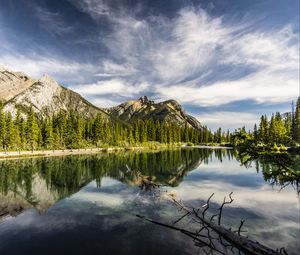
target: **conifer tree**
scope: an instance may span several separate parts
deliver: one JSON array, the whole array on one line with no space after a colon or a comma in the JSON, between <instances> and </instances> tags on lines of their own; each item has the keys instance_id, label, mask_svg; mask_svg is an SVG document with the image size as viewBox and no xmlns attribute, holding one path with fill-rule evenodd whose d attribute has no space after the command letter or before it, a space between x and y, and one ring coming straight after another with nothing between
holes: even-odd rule
<instances>
[{"instance_id":1,"label":"conifer tree","mask_svg":"<svg viewBox=\"0 0 300 255\"><path fill-rule=\"evenodd\" d=\"M29 111L29 112L26 125L26 134L27 140L29 144L31 150L33 150L37 145L38 140L39 130L35 114L32 107L31 107Z\"/></svg>"},{"instance_id":2,"label":"conifer tree","mask_svg":"<svg viewBox=\"0 0 300 255\"><path fill-rule=\"evenodd\" d=\"M98 114L95 119L94 124L94 129L93 127L94 135L93 137L94 143L98 145L101 140L102 140L103 136L103 123L101 114Z\"/></svg>"},{"instance_id":3,"label":"conifer tree","mask_svg":"<svg viewBox=\"0 0 300 255\"><path fill-rule=\"evenodd\" d=\"M6 117L6 126L5 135L4 144L6 148L10 148L13 147L13 133L14 135L13 128L13 122L11 113L9 112Z\"/></svg>"},{"instance_id":4,"label":"conifer tree","mask_svg":"<svg viewBox=\"0 0 300 255\"><path fill-rule=\"evenodd\" d=\"M5 114L3 112L3 104L1 100L0 102L0 148L4 148L5 144L6 125L5 116Z\"/></svg>"},{"instance_id":5,"label":"conifer tree","mask_svg":"<svg viewBox=\"0 0 300 255\"><path fill-rule=\"evenodd\" d=\"M299 96L296 104L295 117L294 124L295 122L295 141L299 143L300 143L300 98Z\"/></svg>"}]
</instances>

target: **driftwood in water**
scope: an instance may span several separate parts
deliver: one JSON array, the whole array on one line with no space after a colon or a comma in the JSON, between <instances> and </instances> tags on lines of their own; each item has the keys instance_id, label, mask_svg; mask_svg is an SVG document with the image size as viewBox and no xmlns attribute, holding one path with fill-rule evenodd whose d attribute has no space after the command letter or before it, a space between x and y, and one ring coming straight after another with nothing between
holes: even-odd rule
<instances>
[{"instance_id":1,"label":"driftwood in water","mask_svg":"<svg viewBox=\"0 0 300 255\"><path fill-rule=\"evenodd\" d=\"M237 231L233 231L221 225L221 220L224 206L233 202L230 192L229 198L228 202L225 197L223 202L219 209L219 213L212 216L208 219L206 214L210 206L210 200L214 194L209 197L206 204L202 207L202 211L200 212L201 208L196 209L187 207L183 203L178 201L171 196L169 197L179 209L185 211L185 214L175 221L172 225L163 223L137 215L138 217L155 224L178 231L190 237L194 240L196 246L203 247L207 247L211 250L208 253L204 248L203 251L207 254L227 254L227 246L230 247L232 252L235 247L239 253L258 255L270 255L287 254L284 248L278 250L274 250L248 238L241 235L243 223L244 224L243 219ZM200 224L200 229L196 232L173 226L186 217L190 217L196 223ZM218 249L214 242L217 240L225 249L225 250ZM218 224L213 221L215 217L218 217ZM201 232L205 230L207 231L206 236ZM226 240L228 244L224 244L224 240ZM213 232L218 237L213 236Z\"/></svg>"}]
</instances>

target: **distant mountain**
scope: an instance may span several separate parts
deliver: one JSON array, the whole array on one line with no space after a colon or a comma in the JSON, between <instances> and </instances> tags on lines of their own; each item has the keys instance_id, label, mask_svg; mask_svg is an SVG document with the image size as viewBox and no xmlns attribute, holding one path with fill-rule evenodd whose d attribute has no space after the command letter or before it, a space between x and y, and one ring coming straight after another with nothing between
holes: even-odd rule
<instances>
[{"instance_id":1,"label":"distant mountain","mask_svg":"<svg viewBox=\"0 0 300 255\"><path fill-rule=\"evenodd\" d=\"M32 79L25 74L20 72L12 72L1 66L0 67L0 100L4 101L4 102L9 100L11 99L31 86L32 86L35 81L36 80Z\"/></svg>"},{"instance_id":2,"label":"distant mountain","mask_svg":"<svg viewBox=\"0 0 300 255\"><path fill-rule=\"evenodd\" d=\"M22 73L9 71L2 67L0 70L0 100L4 102L4 112L11 112L14 117L17 113L17 109L21 109L21 114L26 115L30 107L32 106L34 111L41 117L51 116L58 113L61 110L69 111L73 110L80 114L82 117L87 118L95 117L100 112L104 118L110 117L108 113L90 103L77 93L58 84L52 77L45 75L40 79L38 80L33 79Z\"/></svg>"},{"instance_id":3,"label":"distant mountain","mask_svg":"<svg viewBox=\"0 0 300 255\"><path fill-rule=\"evenodd\" d=\"M23 73L10 71L6 68L0 66L0 100L4 102L4 112L11 112L14 118L18 108L25 117L31 106L38 116L42 118L56 114L62 110L69 111L74 110L81 116L86 119L94 117L100 112L104 119L111 119L122 122L133 123L136 119L172 122L182 126L186 124L196 129L200 129L203 127L197 119L187 114L181 105L176 100L170 100L158 103L150 100L145 96L135 100L129 101L114 107L105 109L98 108L86 100L77 93L60 85L49 75L45 75L38 80L34 79Z\"/></svg>"},{"instance_id":4,"label":"distant mountain","mask_svg":"<svg viewBox=\"0 0 300 255\"><path fill-rule=\"evenodd\" d=\"M106 109L108 113L119 118L124 121L129 122L133 122L138 119L147 120L174 122L182 126L187 122L187 125L196 129L201 129L202 127L201 123L197 119L192 116L187 114L183 108L177 101L173 100L169 100L157 103L148 99L145 95L137 100L134 100L126 102L117 106Z\"/></svg>"}]
</instances>

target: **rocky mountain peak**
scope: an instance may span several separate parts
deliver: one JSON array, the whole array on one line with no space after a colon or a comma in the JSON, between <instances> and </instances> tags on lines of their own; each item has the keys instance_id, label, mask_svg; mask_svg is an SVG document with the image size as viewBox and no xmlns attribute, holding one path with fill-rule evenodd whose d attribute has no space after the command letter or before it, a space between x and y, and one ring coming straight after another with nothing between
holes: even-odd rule
<instances>
[{"instance_id":1,"label":"rocky mountain peak","mask_svg":"<svg viewBox=\"0 0 300 255\"><path fill-rule=\"evenodd\" d=\"M41 118L48 117L56 114L62 110L65 111L75 111L84 118L90 118L95 116L100 113L106 119L111 117L107 113L88 102L78 94L68 89L61 86L49 75L45 74L38 80L33 79L23 73L19 72L8 71L6 68L1 68L6 70L4 71L0 71L0 100L4 102L4 112L10 112L14 118L15 117L18 109L21 110L21 116L26 118L28 112L31 107Z\"/></svg>"},{"instance_id":2,"label":"rocky mountain peak","mask_svg":"<svg viewBox=\"0 0 300 255\"><path fill-rule=\"evenodd\" d=\"M149 102L149 100L147 96L143 96L138 99L142 104L145 104Z\"/></svg>"},{"instance_id":3,"label":"rocky mountain peak","mask_svg":"<svg viewBox=\"0 0 300 255\"><path fill-rule=\"evenodd\" d=\"M149 100L147 96L143 96L139 98L138 101L139 101L143 104L152 103L154 103L154 101Z\"/></svg>"},{"instance_id":4,"label":"rocky mountain peak","mask_svg":"<svg viewBox=\"0 0 300 255\"><path fill-rule=\"evenodd\" d=\"M170 100L162 102L156 103L153 101L149 100L147 96L142 96L137 100L129 101L124 103L117 106L106 109L106 111L114 116L119 118L124 121L133 122L137 119L159 121L172 122L182 126L187 123L190 127L197 129L201 129L202 127L201 123L193 117L187 114L181 105L175 100Z\"/></svg>"},{"instance_id":5,"label":"rocky mountain peak","mask_svg":"<svg viewBox=\"0 0 300 255\"><path fill-rule=\"evenodd\" d=\"M53 87L55 87L59 86L59 85L54 78L53 78L49 75L48 74L44 74L38 81L39 83L43 85L48 85L49 87L49 85Z\"/></svg>"},{"instance_id":6,"label":"rocky mountain peak","mask_svg":"<svg viewBox=\"0 0 300 255\"><path fill-rule=\"evenodd\" d=\"M6 67L4 65L0 65L0 100L6 102L4 101L8 101L13 98L20 93L24 91L31 86L35 81L36 80L30 78L25 74L21 72L15 72L10 70Z\"/></svg>"},{"instance_id":7,"label":"rocky mountain peak","mask_svg":"<svg viewBox=\"0 0 300 255\"><path fill-rule=\"evenodd\" d=\"M8 69L5 65L1 64L0 65L0 72L4 72L9 70Z\"/></svg>"}]
</instances>

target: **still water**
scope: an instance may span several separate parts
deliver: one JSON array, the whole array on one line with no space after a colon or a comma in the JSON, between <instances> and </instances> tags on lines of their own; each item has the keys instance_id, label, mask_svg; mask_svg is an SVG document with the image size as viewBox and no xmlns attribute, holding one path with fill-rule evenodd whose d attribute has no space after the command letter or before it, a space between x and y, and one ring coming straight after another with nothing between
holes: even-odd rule
<instances>
[{"instance_id":1,"label":"still water","mask_svg":"<svg viewBox=\"0 0 300 255\"><path fill-rule=\"evenodd\" d=\"M192 240L179 232L144 221L136 217L137 214L166 223L171 223L183 214L169 201L163 198L163 194L172 193L178 200L182 199L186 205L197 207L203 205L208 197L213 193L212 210L220 205L226 195L233 191L234 202L224 209L222 221L225 226L237 229L241 219L245 220L243 230L248 231L243 234L274 249L284 247L289 254L299 254L299 182L276 173L276 166L269 162L258 159L246 164L234 151L221 149L216 150L199 148L153 152L126 152L122 153L8 160L0 162L0 254L140 254L201 254L200 248L195 246ZM154 190L142 184L145 178L162 186ZM185 222L179 223L188 229L192 223Z\"/></svg>"}]
</instances>

